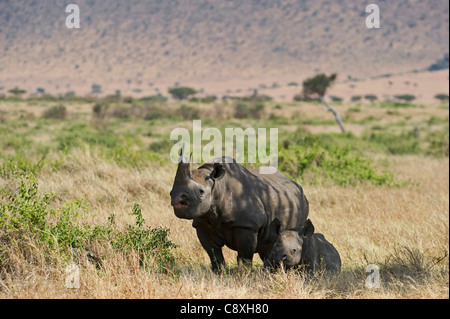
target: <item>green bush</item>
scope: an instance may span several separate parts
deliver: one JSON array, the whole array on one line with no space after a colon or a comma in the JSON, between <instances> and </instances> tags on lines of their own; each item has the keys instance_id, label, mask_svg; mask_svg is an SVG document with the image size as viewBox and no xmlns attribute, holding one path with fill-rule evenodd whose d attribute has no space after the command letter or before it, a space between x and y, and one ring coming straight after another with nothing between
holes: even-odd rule
<instances>
[{"instance_id":1,"label":"green bush","mask_svg":"<svg viewBox=\"0 0 450 319\"><path fill-rule=\"evenodd\" d=\"M98 94L102 93L102 90L101 85L95 84L96 83L92 84L91 89L92 93L94 94Z\"/></svg>"},{"instance_id":2,"label":"green bush","mask_svg":"<svg viewBox=\"0 0 450 319\"><path fill-rule=\"evenodd\" d=\"M376 95L372 94L368 94L364 96L365 99L370 101L372 103L377 100L378 100L378 97Z\"/></svg>"},{"instance_id":3,"label":"green bush","mask_svg":"<svg viewBox=\"0 0 450 319\"><path fill-rule=\"evenodd\" d=\"M67 114L67 110L65 106L63 105L57 105L49 108L43 113L42 117L48 119L60 119L62 120L66 118Z\"/></svg>"},{"instance_id":4,"label":"green bush","mask_svg":"<svg viewBox=\"0 0 450 319\"><path fill-rule=\"evenodd\" d=\"M449 156L449 128L447 125L443 130L431 132L426 138L427 146L424 152L429 155L440 157L444 156L447 157Z\"/></svg>"},{"instance_id":5,"label":"green bush","mask_svg":"<svg viewBox=\"0 0 450 319\"><path fill-rule=\"evenodd\" d=\"M250 118L259 119L263 116L264 112L265 106L262 102L251 102L247 103L242 101L238 101L235 105L234 108L234 117L237 119Z\"/></svg>"},{"instance_id":6,"label":"green bush","mask_svg":"<svg viewBox=\"0 0 450 319\"><path fill-rule=\"evenodd\" d=\"M140 101L151 102L156 102L163 103L167 102L167 97L166 97L161 94L157 94L157 95L146 96L139 99Z\"/></svg>"},{"instance_id":7,"label":"green bush","mask_svg":"<svg viewBox=\"0 0 450 319\"><path fill-rule=\"evenodd\" d=\"M170 88L168 92L171 94L174 99L180 100L184 100L190 98L188 97L195 94L198 92L194 89L189 87L176 87L174 88Z\"/></svg>"},{"instance_id":8,"label":"green bush","mask_svg":"<svg viewBox=\"0 0 450 319\"><path fill-rule=\"evenodd\" d=\"M54 207L53 202L54 196L50 193L40 194L36 179L31 175L16 173L18 185L15 189L0 188L0 273L11 270L12 266L9 260L12 247L17 248L22 252L28 251L26 258L33 259L33 249L40 247L42 251L52 252L64 259L73 259L82 254L93 257L88 247L95 242L108 241L113 249L127 253L136 252L141 265L146 267L151 266L150 261L155 260L157 269L163 271L168 270L174 259L172 249L177 246L168 239L169 230L161 227L156 228L144 227L145 222L138 204L134 204L132 213L136 219L135 226L127 225L124 231L118 230L114 222L115 216L111 215L105 223L95 226L80 222L84 214L88 214L88 208L83 201L76 201L64 203L61 207Z\"/></svg>"},{"instance_id":9,"label":"green bush","mask_svg":"<svg viewBox=\"0 0 450 319\"><path fill-rule=\"evenodd\" d=\"M18 88L17 86L16 88L8 90L8 92L12 94L17 97L19 97L27 92L26 90Z\"/></svg>"},{"instance_id":10,"label":"green bush","mask_svg":"<svg viewBox=\"0 0 450 319\"><path fill-rule=\"evenodd\" d=\"M337 96L331 95L329 96L332 102L342 102L343 100L343 98Z\"/></svg>"},{"instance_id":11,"label":"green bush","mask_svg":"<svg viewBox=\"0 0 450 319\"><path fill-rule=\"evenodd\" d=\"M248 107L247 103L243 102L239 102L235 104L234 109L234 117L238 119L247 118L249 115Z\"/></svg>"},{"instance_id":12,"label":"green bush","mask_svg":"<svg viewBox=\"0 0 450 319\"><path fill-rule=\"evenodd\" d=\"M177 114L181 116L183 119L187 120L191 120L198 119L200 115L200 114L199 110L193 107L186 105L182 104L184 105L179 106L181 107L177 110Z\"/></svg>"},{"instance_id":13,"label":"green bush","mask_svg":"<svg viewBox=\"0 0 450 319\"><path fill-rule=\"evenodd\" d=\"M279 159L281 171L294 179L301 179L312 175L312 180L309 182L319 183L330 180L339 185L355 185L366 182L377 185L391 185L393 181L392 174L385 172L379 173L375 168L371 160L355 153L350 147L333 147L329 150L317 144L310 146L292 145L287 149L281 150Z\"/></svg>"},{"instance_id":14,"label":"green bush","mask_svg":"<svg viewBox=\"0 0 450 319\"><path fill-rule=\"evenodd\" d=\"M1 162L0 167L0 177L11 177L14 173L18 171L22 173L26 173L36 175L40 172L43 167L45 163L44 158L38 161L34 161L21 155L16 155L12 156L8 156Z\"/></svg>"},{"instance_id":15,"label":"green bush","mask_svg":"<svg viewBox=\"0 0 450 319\"><path fill-rule=\"evenodd\" d=\"M433 97L436 99L437 99L442 102L449 101L449 95L447 94L437 94Z\"/></svg>"},{"instance_id":16,"label":"green bush","mask_svg":"<svg viewBox=\"0 0 450 319\"><path fill-rule=\"evenodd\" d=\"M358 151L349 146L349 143L353 144L354 137L347 134L342 137L338 137L343 141L337 140L334 136L326 135L320 136L298 131L283 142L283 146L279 153L279 161L280 165L279 169L293 179L301 180L307 178L309 182L316 183L321 183L330 181L339 185L355 185L359 183L368 183L378 185L393 185L393 175L388 172L378 172L372 160L364 156Z\"/></svg>"},{"instance_id":17,"label":"green bush","mask_svg":"<svg viewBox=\"0 0 450 319\"><path fill-rule=\"evenodd\" d=\"M419 154L423 151L420 146L419 139L414 129L408 132L404 132L398 135L393 134L389 133L380 132L374 133L374 132L363 138L373 144L376 144L379 148L384 149L389 153L394 155L409 154Z\"/></svg>"},{"instance_id":18,"label":"green bush","mask_svg":"<svg viewBox=\"0 0 450 319\"><path fill-rule=\"evenodd\" d=\"M39 194L37 181L32 175L17 173L19 185L15 190L11 191L4 188L0 189L0 226L3 231L3 235L10 239L21 240L33 239L39 243L56 250L64 254L68 254L71 248L83 248L92 238L92 232L89 226L75 223L76 218L79 210L83 208L83 204L80 200L68 203L59 208L53 208L51 204L54 198L52 193Z\"/></svg>"},{"instance_id":19,"label":"green bush","mask_svg":"<svg viewBox=\"0 0 450 319\"><path fill-rule=\"evenodd\" d=\"M409 94L402 94L400 95L395 95L395 98L399 100L402 100L406 102L410 102L416 99L417 98L413 95Z\"/></svg>"},{"instance_id":20,"label":"green bush","mask_svg":"<svg viewBox=\"0 0 450 319\"><path fill-rule=\"evenodd\" d=\"M93 107L93 112L95 116L95 117L100 118L104 118L106 115L107 109L109 108L109 104L103 103L96 103Z\"/></svg>"},{"instance_id":21,"label":"green bush","mask_svg":"<svg viewBox=\"0 0 450 319\"><path fill-rule=\"evenodd\" d=\"M125 231L117 233L112 242L114 248L127 253L134 251L138 254L140 265L146 267L154 259L158 268L163 271L167 271L169 266L175 261L171 250L177 246L168 239L169 229L161 227L156 228L144 227L145 221L143 218L141 210L138 204L135 203L132 212L136 219L135 226L128 225Z\"/></svg>"}]
</instances>

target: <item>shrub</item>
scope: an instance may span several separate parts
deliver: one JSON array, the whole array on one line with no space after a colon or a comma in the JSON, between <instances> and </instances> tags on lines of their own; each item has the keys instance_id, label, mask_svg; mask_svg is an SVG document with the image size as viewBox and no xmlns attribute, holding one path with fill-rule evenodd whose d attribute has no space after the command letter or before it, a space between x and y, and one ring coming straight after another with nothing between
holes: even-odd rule
<instances>
[{"instance_id":1,"label":"shrub","mask_svg":"<svg viewBox=\"0 0 450 319\"><path fill-rule=\"evenodd\" d=\"M94 94L98 94L102 93L101 85L96 84L92 84L91 89L92 93Z\"/></svg>"},{"instance_id":2,"label":"shrub","mask_svg":"<svg viewBox=\"0 0 450 319\"><path fill-rule=\"evenodd\" d=\"M46 193L41 195L38 191L38 185L36 180L32 175L17 173L16 176L19 181L19 185L15 191L9 191L5 189L0 189L0 196L2 204L0 206L0 225L4 231L3 235L19 241L23 240L34 239L38 243L46 246L63 254L69 254L71 248L83 248L92 238L92 233L89 226L75 223L79 210L83 208L83 202L77 201L66 203L61 207L57 208L52 208L51 203L54 197L52 193Z\"/></svg>"},{"instance_id":3,"label":"shrub","mask_svg":"<svg viewBox=\"0 0 450 319\"><path fill-rule=\"evenodd\" d=\"M127 253L133 251L137 253L140 265L146 268L155 264L150 262L154 260L159 271L167 271L174 260L171 250L177 246L168 239L169 230L161 227L156 228L144 227L145 223L139 205L135 203L132 212L136 219L135 226L127 225L124 231L118 230L114 222L115 216L111 215L105 223L95 226L80 222L80 215L89 210L82 200L65 203L60 207L56 207L52 204L54 196L50 193L40 194L36 180L32 175L24 175L19 173L15 175L19 183L16 189L0 188L0 273L14 271L14 266L11 262L11 253L21 253L26 260L34 261L36 252L46 251L65 259L73 259L83 255L95 258L88 248L92 243L100 241L108 241L113 249ZM50 255L45 255L38 258L43 257L48 263L52 262Z\"/></svg>"},{"instance_id":4,"label":"shrub","mask_svg":"<svg viewBox=\"0 0 450 319\"><path fill-rule=\"evenodd\" d=\"M16 87L16 88L8 90L8 92L14 95L14 96L19 97L25 93L26 93L26 90L21 89Z\"/></svg>"},{"instance_id":5,"label":"shrub","mask_svg":"<svg viewBox=\"0 0 450 319\"><path fill-rule=\"evenodd\" d=\"M372 103L377 100L378 100L378 97L376 95L372 94L368 94L364 96L364 98Z\"/></svg>"},{"instance_id":6,"label":"shrub","mask_svg":"<svg viewBox=\"0 0 450 319\"><path fill-rule=\"evenodd\" d=\"M252 118L256 119L260 119L262 116L264 112L265 106L263 103L255 103L249 110L249 114Z\"/></svg>"},{"instance_id":7,"label":"shrub","mask_svg":"<svg viewBox=\"0 0 450 319\"><path fill-rule=\"evenodd\" d=\"M212 103L218 100L216 95L208 95L202 98L200 98L194 97L192 98L188 101L193 102Z\"/></svg>"},{"instance_id":8,"label":"shrub","mask_svg":"<svg viewBox=\"0 0 450 319\"><path fill-rule=\"evenodd\" d=\"M234 117L238 119L247 118L249 114L248 107L247 103L243 102L239 102L235 104L234 111Z\"/></svg>"},{"instance_id":9,"label":"shrub","mask_svg":"<svg viewBox=\"0 0 450 319\"><path fill-rule=\"evenodd\" d=\"M167 97L166 97L161 94L157 94L157 95L146 96L139 99L140 101L153 102L167 102Z\"/></svg>"},{"instance_id":10,"label":"shrub","mask_svg":"<svg viewBox=\"0 0 450 319\"><path fill-rule=\"evenodd\" d=\"M404 100L402 101L410 102L416 99L417 98L413 95L409 94L403 94L401 95L395 95L395 98L399 100Z\"/></svg>"},{"instance_id":11,"label":"shrub","mask_svg":"<svg viewBox=\"0 0 450 319\"><path fill-rule=\"evenodd\" d=\"M135 251L139 257L139 262L141 266L148 267L149 263L154 259L159 270L163 271L167 271L174 260L171 250L177 246L168 239L169 229L161 227L156 228L144 227L145 222L139 205L135 203L131 214L135 216L136 221L134 226L128 225L125 231L117 233L112 241L112 244L114 248L127 253Z\"/></svg>"},{"instance_id":12,"label":"shrub","mask_svg":"<svg viewBox=\"0 0 450 319\"><path fill-rule=\"evenodd\" d=\"M162 109L158 108L154 107L156 108L149 108L145 115L144 116L144 120L150 121L153 120L163 118L170 116L170 115L166 114L168 113Z\"/></svg>"},{"instance_id":13,"label":"shrub","mask_svg":"<svg viewBox=\"0 0 450 319\"><path fill-rule=\"evenodd\" d=\"M238 119L247 118L251 117L252 118L256 119L260 119L262 116L264 112L265 106L263 103L253 102L248 103L248 104L242 101L240 101L235 104L234 111L234 117Z\"/></svg>"},{"instance_id":14,"label":"shrub","mask_svg":"<svg viewBox=\"0 0 450 319\"><path fill-rule=\"evenodd\" d=\"M375 169L371 160L362 156L351 150L349 146L346 147L334 146L328 149L317 143L315 143L310 146L300 145L292 145L287 149L283 149L280 153L280 170L295 179L300 179L305 178L307 173L312 174L313 182L320 182L323 178L331 180L339 185L353 185L366 182L377 185L391 184L393 180L392 174L386 172L380 173Z\"/></svg>"},{"instance_id":15,"label":"shrub","mask_svg":"<svg viewBox=\"0 0 450 319\"><path fill-rule=\"evenodd\" d=\"M67 114L67 110L65 106L63 105L57 105L49 108L44 112L42 116L43 118L52 119L58 119L62 120L66 118Z\"/></svg>"},{"instance_id":16,"label":"shrub","mask_svg":"<svg viewBox=\"0 0 450 319\"><path fill-rule=\"evenodd\" d=\"M425 152L427 154L439 157L443 156L448 157L449 155L449 130L448 126L442 130L433 132L426 137L426 142L428 142Z\"/></svg>"},{"instance_id":17,"label":"shrub","mask_svg":"<svg viewBox=\"0 0 450 319\"><path fill-rule=\"evenodd\" d=\"M188 120L198 119L200 115L199 110L197 109L183 104L177 111L177 112L183 119Z\"/></svg>"},{"instance_id":18,"label":"shrub","mask_svg":"<svg viewBox=\"0 0 450 319\"><path fill-rule=\"evenodd\" d=\"M398 135L394 135L390 133L372 133L367 137L364 138L373 144L377 144L380 148L385 149L388 153L393 154L416 154L421 153L419 138L414 130L409 132L404 132Z\"/></svg>"},{"instance_id":19,"label":"shrub","mask_svg":"<svg viewBox=\"0 0 450 319\"><path fill-rule=\"evenodd\" d=\"M113 118L124 119L129 119L130 117L130 108L128 107L121 106L117 106L115 107L114 107L111 113L111 115Z\"/></svg>"},{"instance_id":20,"label":"shrub","mask_svg":"<svg viewBox=\"0 0 450 319\"><path fill-rule=\"evenodd\" d=\"M447 94L437 94L433 97L436 99L437 99L442 102L449 101L449 95Z\"/></svg>"},{"instance_id":21,"label":"shrub","mask_svg":"<svg viewBox=\"0 0 450 319\"><path fill-rule=\"evenodd\" d=\"M319 183L330 180L335 183L341 185L354 185L360 183L368 183L378 185L393 185L393 177L391 173L387 172L378 172L374 164L371 159L364 156L359 152L351 148L348 144L349 140L352 139L352 135L346 134L338 137L345 140L345 144L341 143L330 135L313 135L302 131L298 131L283 142L283 147L280 151L279 155L280 171L294 179L308 179L309 182L315 183Z\"/></svg>"},{"instance_id":22,"label":"shrub","mask_svg":"<svg viewBox=\"0 0 450 319\"><path fill-rule=\"evenodd\" d=\"M101 119L105 117L106 116L106 112L109 107L109 105L105 103L96 103L93 107L93 112L96 118L100 118Z\"/></svg>"},{"instance_id":23,"label":"shrub","mask_svg":"<svg viewBox=\"0 0 450 319\"><path fill-rule=\"evenodd\" d=\"M343 100L343 98L337 96L331 95L330 98L333 102L342 102Z\"/></svg>"},{"instance_id":24,"label":"shrub","mask_svg":"<svg viewBox=\"0 0 450 319\"><path fill-rule=\"evenodd\" d=\"M18 172L36 175L40 172L43 167L45 162L43 159L36 162L24 157L20 155L16 155L14 156L10 156L6 158L0 166L0 176L4 177L8 177L12 176L16 172Z\"/></svg>"},{"instance_id":25,"label":"shrub","mask_svg":"<svg viewBox=\"0 0 450 319\"><path fill-rule=\"evenodd\" d=\"M170 88L169 91L173 98L179 100L184 100L188 98L190 98L188 97L195 94L198 92L194 89L189 87L176 87L174 88Z\"/></svg>"}]
</instances>

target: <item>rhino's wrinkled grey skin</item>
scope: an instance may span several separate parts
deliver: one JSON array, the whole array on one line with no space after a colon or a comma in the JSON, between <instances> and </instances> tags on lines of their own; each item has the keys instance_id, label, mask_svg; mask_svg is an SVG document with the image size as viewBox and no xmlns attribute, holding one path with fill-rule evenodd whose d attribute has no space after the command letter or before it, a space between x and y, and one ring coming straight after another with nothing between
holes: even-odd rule
<instances>
[{"instance_id":1,"label":"rhino's wrinkled grey skin","mask_svg":"<svg viewBox=\"0 0 450 319\"><path fill-rule=\"evenodd\" d=\"M291 228L305 224L309 210L309 205L301 186L287 178L279 172L269 175L260 175L258 170L248 170L231 158L221 157L204 164L197 169L192 169L192 160L186 161L181 153L178 168L171 193L171 201L176 217L193 220L192 226L196 229L199 240L211 259L212 268L216 270L226 264L221 250L224 245L238 252L238 262L247 262L251 263L254 253L259 253L262 260L266 259L275 241L269 234L269 225L276 217L284 227Z\"/></svg>"},{"instance_id":2,"label":"rhino's wrinkled grey skin","mask_svg":"<svg viewBox=\"0 0 450 319\"><path fill-rule=\"evenodd\" d=\"M278 238L264 264L265 269L278 267L282 264L286 269L300 265L304 265L309 272L314 274L319 270L323 270L327 272L336 273L340 272L341 264L341 260L338 252L334 246L329 242L325 238L323 234L314 233L314 226L308 218L305 225L300 227L283 231L279 220L275 219L270 226L270 230L274 236Z\"/></svg>"}]
</instances>

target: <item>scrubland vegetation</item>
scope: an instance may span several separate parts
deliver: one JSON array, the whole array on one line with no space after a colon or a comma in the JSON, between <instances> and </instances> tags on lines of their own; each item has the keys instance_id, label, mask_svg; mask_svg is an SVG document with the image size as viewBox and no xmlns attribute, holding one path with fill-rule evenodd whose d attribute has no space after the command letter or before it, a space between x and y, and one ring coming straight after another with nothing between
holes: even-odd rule
<instances>
[{"instance_id":1,"label":"scrubland vegetation","mask_svg":"<svg viewBox=\"0 0 450 319\"><path fill-rule=\"evenodd\" d=\"M85 100L74 97L64 100L45 98L0 100L0 297L80 298L432 298L448 298L449 182L449 131L448 102L425 105L408 102L355 101L351 103L334 103L348 129L346 134L341 133L332 116L320 104L312 102L279 102L254 99L230 100L226 101L202 100L168 102L157 97L140 100L115 96L99 100ZM277 127L279 132L279 170L303 186L310 203L310 217L316 227L340 252L343 264L341 274L334 277L318 276L311 279L296 271L263 273L261 260L255 255L252 269L238 268L234 251L224 250L227 266L223 273L215 274L210 270L209 259L203 250L189 221L176 219L171 208L169 194L177 166L169 160L169 151L175 142L169 139L171 129L178 127L192 128L192 119L202 119L202 128L217 127L222 131L228 127ZM65 268L72 263L80 266L80 289L68 289L65 285ZM380 268L381 288L368 289L364 286L368 264L375 264Z\"/></svg>"}]
</instances>

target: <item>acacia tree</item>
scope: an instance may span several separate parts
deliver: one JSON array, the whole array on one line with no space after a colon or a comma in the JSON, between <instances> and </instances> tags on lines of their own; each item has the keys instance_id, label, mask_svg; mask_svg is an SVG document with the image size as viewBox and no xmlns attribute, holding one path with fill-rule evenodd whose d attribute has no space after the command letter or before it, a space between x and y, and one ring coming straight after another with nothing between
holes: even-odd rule
<instances>
[{"instance_id":1,"label":"acacia tree","mask_svg":"<svg viewBox=\"0 0 450 319\"><path fill-rule=\"evenodd\" d=\"M194 95L198 92L194 89L189 87L174 87L176 88L171 88L168 90L174 99L181 100L187 99L190 95Z\"/></svg>"},{"instance_id":2,"label":"acacia tree","mask_svg":"<svg viewBox=\"0 0 450 319\"><path fill-rule=\"evenodd\" d=\"M343 123L342 119L336 110L327 103L325 99L325 95L327 90L335 81L337 77L337 73L335 73L328 76L324 74L319 74L311 78L306 79L303 83L303 90L302 95L305 100L318 100L322 102L326 106L329 111L333 113L336 121L340 127L342 132L346 133Z\"/></svg>"},{"instance_id":3,"label":"acacia tree","mask_svg":"<svg viewBox=\"0 0 450 319\"><path fill-rule=\"evenodd\" d=\"M8 92L14 95L14 96L19 97L25 93L26 93L26 90L20 89L17 87L13 88L15 89L10 89Z\"/></svg>"}]
</instances>

